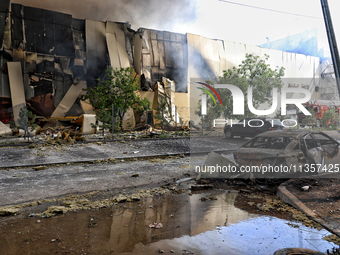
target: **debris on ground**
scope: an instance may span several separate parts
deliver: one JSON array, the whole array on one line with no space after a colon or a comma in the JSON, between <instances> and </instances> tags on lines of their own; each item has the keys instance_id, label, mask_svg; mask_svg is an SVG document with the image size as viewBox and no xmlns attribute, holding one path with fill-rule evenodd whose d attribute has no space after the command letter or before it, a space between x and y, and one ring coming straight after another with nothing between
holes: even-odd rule
<instances>
[{"instance_id":1,"label":"debris on ground","mask_svg":"<svg viewBox=\"0 0 340 255\"><path fill-rule=\"evenodd\" d=\"M203 202L210 200L217 200L217 198L215 196L211 195L207 195L206 197L202 197L199 199Z\"/></svg>"},{"instance_id":2,"label":"debris on ground","mask_svg":"<svg viewBox=\"0 0 340 255\"><path fill-rule=\"evenodd\" d=\"M204 185L193 185L189 188L193 191L197 191L202 190L213 189L214 187L215 186L211 184L208 184Z\"/></svg>"},{"instance_id":3,"label":"debris on ground","mask_svg":"<svg viewBox=\"0 0 340 255\"><path fill-rule=\"evenodd\" d=\"M35 170L38 171L47 169L47 166L37 166L32 168Z\"/></svg>"},{"instance_id":4,"label":"debris on ground","mask_svg":"<svg viewBox=\"0 0 340 255\"><path fill-rule=\"evenodd\" d=\"M170 189L172 193L178 194L182 194L186 192L186 190L182 188L178 188L178 189L174 187L175 188L169 188L169 191Z\"/></svg>"},{"instance_id":5,"label":"debris on ground","mask_svg":"<svg viewBox=\"0 0 340 255\"><path fill-rule=\"evenodd\" d=\"M149 224L149 228L152 228L159 229L163 227L163 224L161 223L152 223L154 224Z\"/></svg>"},{"instance_id":6,"label":"debris on ground","mask_svg":"<svg viewBox=\"0 0 340 255\"><path fill-rule=\"evenodd\" d=\"M138 201L143 198L151 197L154 195L161 195L169 192L169 189L157 188L152 188L143 190L136 189L135 193L127 195L120 194L111 198L112 199L107 199L92 201L87 198L89 198L100 193L99 191L95 191L81 195L67 195L66 197L58 199L49 199L51 200L44 199L40 201L35 201L30 203L13 206L0 207L0 216L5 216L14 215L20 212L21 209L33 206L40 205L43 203L53 203L58 204L48 207L48 209L41 213L34 214L34 216L41 217L51 217L60 214L64 214L68 212L82 210L95 209L106 208L119 203L125 202L129 202Z\"/></svg>"},{"instance_id":7,"label":"debris on ground","mask_svg":"<svg viewBox=\"0 0 340 255\"><path fill-rule=\"evenodd\" d=\"M194 177L189 177L191 178L184 178L176 181L176 184L180 184L181 183L190 181L194 179Z\"/></svg>"},{"instance_id":8,"label":"debris on ground","mask_svg":"<svg viewBox=\"0 0 340 255\"><path fill-rule=\"evenodd\" d=\"M18 213L20 210L20 208L14 207L3 207L5 208L0 208L0 216L14 215Z\"/></svg>"},{"instance_id":9,"label":"debris on ground","mask_svg":"<svg viewBox=\"0 0 340 255\"><path fill-rule=\"evenodd\" d=\"M340 245L340 237L337 236L337 235L331 234L333 235L328 235L322 238L325 240L331 242L335 244Z\"/></svg>"},{"instance_id":10,"label":"debris on ground","mask_svg":"<svg viewBox=\"0 0 340 255\"><path fill-rule=\"evenodd\" d=\"M323 228L320 224L312 220L306 215L300 211L285 203L278 197L272 195L260 193L254 193L250 194L246 193L242 193L242 196L237 198L234 205L242 209L250 210L251 212L255 212L260 211L265 214L273 215L277 215L277 212L281 213L285 213L291 217L291 218L301 222L304 226L315 228L319 230Z\"/></svg>"},{"instance_id":11,"label":"debris on ground","mask_svg":"<svg viewBox=\"0 0 340 255\"><path fill-rule=\"evenodd\" d=\"M311 186L304 186L300 188L304 191L308 191L310 187Z\"/></svg>"}]
</instances>

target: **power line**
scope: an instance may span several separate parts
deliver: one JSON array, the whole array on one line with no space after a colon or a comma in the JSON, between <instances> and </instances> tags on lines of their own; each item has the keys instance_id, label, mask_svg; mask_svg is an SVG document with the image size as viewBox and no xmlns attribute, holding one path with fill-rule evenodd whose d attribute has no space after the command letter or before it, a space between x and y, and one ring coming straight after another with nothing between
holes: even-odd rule
<instances>
[{"instance_id":1,"label":"power line","mask_svg":"<svg viewBox=\"0 0 340 255\"><path fill-rule=\"evenodd\" d=\"M275 12L283 14L285 14L297 16L309 18L318 19L323 19L317 17L305 15L294 13L287 12L276 10L266 8L255 6L239 3L234 2L225 0L217 0L226 3L242 6L247 7L263 10Z\"/></svg>"}]
</instances>

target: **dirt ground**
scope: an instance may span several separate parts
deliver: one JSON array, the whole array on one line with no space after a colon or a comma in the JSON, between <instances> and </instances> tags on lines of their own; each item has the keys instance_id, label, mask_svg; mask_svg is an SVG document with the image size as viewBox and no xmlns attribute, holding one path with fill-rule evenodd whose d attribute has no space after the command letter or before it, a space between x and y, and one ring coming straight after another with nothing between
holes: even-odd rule
<instances>
[{"instance_id":1,"label":"dirt ground","mask_svg":"<svg viewBox=\"0 0 340 255\"><path fill-rule=\"evenodd\" d=\"M326 220L331 218L340 219L340 179L334 178L328 178L326 179L300 179L290 180L286 186L286 188L315 213ZM302 187L307 186L310 188L306 191L303 191Z\"/></svg>"}]
</instances>

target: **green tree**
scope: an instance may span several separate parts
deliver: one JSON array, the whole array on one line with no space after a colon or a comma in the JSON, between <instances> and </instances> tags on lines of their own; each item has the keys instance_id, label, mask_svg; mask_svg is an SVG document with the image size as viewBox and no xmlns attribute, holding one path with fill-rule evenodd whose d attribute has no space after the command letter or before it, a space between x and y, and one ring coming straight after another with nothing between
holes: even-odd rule
<instances>
[{"instance_id":1,"label":"green tree","mask_svg":"<svg viewBox=\"0 0 340 255\"><path fill-rule=\"evenodd\" d=\"M271 104L272 100L271 92L273 88L278 88L279 92L283 84L281 79L284 75L284 67L277 67L273 70L266 62L270 57L266 54L262 57L251 54L246 54L246 57L239 66L223 71L223 75L220 79L219 84L231 84L236 86L241 89L246 99L247 97L247 91L248 87L253 87L253 96L252 101L253 105L256 109L261 104L267 103ZM208 96L207 103L207 115L205 118L214 119L219 118L222 114L226 118L240 118L240 116L233 116L233 100L231 92L226 89L216 89L222 100L223 106L214 103L212 99ZM248 109L247 100L245 100L244 105L245 113L241 118L254 116ZM195 113L201 116L199 110Z\"/></svg>"},{"instance_id":2,"label":"green tree","mask_svg":"<svg viewBox=\"0 0 340 255\"><path fill-rule=\"evenodd\" d=\"M328 127L332 129L337 129L337 128L339 121L339 115L337 111L337 109L331 108L329 108L327 112L324 112L323 117L321 120L321 126L324 127Z\"/></svg>"},{"instance_id":3,"label":"green tree","mask_svg":"<svg viewBox=\"0 0 340 255\"><path fill-rule=\"evenodd\" d=\"M19 129L23 129L26 132L30 132L35 130L38 126L39 125L35 124L36 115L32 113L32 112L28 110L27 106L22 106L24 107L21 107L19 112L18 119L15 121L10 121L11 128Z\"/></svg>"},{"instance_id":4,"label":"green tree","mask_svg":"<svg viewBox=\"0 0 340 255\"><path fill-rule=\"evenodd\" d=\"M89 100L96 112L96 119L103 124L95 124L101 128L112 130L112 105L114 108L114 118L118 117L118 125L121 131L123 128L123 119L127 110L131 107L138 113L144 111L145 108L150 109L151 102L145 98L143 100L137 93L139 87L136 78L132 76L134 72L132 68L125 68L115 69L111 68L106 71L105 80L98 80L97 86L93 88L83 89L87 92L81 98L81 100Z\"/></svg>"},{"instance_id":5,"label":"green tree","mask_svg":"<svg viewBox=\"0 0 340 255\"><path fill-rule=\"evenodd\" d=\"M198 104L198 108L195 112L195 114L201 117L201 121L200 124L205 128L211 129L211 128L213 124L213 120L216 119L220 118L224 113L225 107L220 105L221 104L215 104L212 98L209 97L211 96L207 96L207 113L202 119L201 108L201 99ZM213 82L214 81L208 80L205 82L210 85L212 85L215 83ZM221 91L222 90L216 90L220 95ZM225 99L220 98L223 100ZM223 103L224 105L224 100ZM203 124L202 122L203 120Z\"/></svg>"}]
</instances>

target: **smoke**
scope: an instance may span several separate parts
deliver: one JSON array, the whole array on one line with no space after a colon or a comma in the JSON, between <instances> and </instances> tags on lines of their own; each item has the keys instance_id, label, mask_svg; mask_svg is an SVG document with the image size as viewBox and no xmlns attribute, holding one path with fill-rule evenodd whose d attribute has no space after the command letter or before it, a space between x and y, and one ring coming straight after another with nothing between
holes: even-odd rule
<instances>
[{"instance_id":1,"label":"smoke","mask_svg":"<svg viewBox=\"0 0 340 255\"><path fill-rule=\"evenodd\" d=\"M158 30L166 30L173 31L174 28L180 24L186 24L194 22L197 19L196 14L197 13L196 0L142 0L144 1L136 0L61 0L55 1L37 0L13 0L10 2L21 4L27 6L45 9L71 14L74 18L83 19L87 19L118 22L129 22L135 30L141 27L150 28Z\"/></svg>"}]
</instances>

